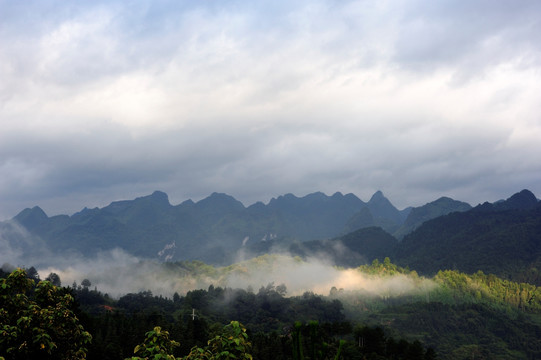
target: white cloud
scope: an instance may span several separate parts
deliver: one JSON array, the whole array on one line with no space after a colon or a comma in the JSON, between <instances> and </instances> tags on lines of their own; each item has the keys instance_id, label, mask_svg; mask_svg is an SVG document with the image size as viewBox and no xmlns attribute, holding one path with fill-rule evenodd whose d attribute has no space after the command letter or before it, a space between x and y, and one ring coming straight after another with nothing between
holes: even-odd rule
<instances>
[{"instance_id":1,"label":"white cloud","mask_svg":"<svg viewBox=\"0 0 541 360\"><path fill-rule=\"evenodd\" d=\"M448 2L316 1L243 3L232 1L182 4L161 3L85 2L71 5L49 2L22 5L4 4L0 41L5 45L0 53L0 174L0 197L8 199L0 213L2 217L12 216L23 207L38 204L57 212L72 212L84 207L89 199L131 198L159 189L168 192L174 201L205 196L214 191L225 191L248 203L288 192L302 194L318 190L352 192L364 198L379 188L398 206L419 205L443 195L460 196L460 200L475 202L505 197L525 187L539 193L539 167L529 154L540 152L535 136L539 131L540 55L539 36L540 18L536 3ZM490 182L490 192L482 186Z\"/></svg>"}]
</instances>

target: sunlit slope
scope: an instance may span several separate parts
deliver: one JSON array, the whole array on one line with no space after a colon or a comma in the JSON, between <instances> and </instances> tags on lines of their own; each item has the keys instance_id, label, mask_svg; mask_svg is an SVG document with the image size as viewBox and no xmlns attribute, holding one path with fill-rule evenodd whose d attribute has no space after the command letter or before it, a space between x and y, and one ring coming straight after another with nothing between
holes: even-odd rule
<instances>
[{"instance_id":1,"label":"sunlit slope","mask_svg":"<svg viewBox=\"0 0 541 360\"><path fill-rule=\"evenodd\" d=\"M541 284L541 275L539 271L541 264L541 206L532 193L522 192L505 201L493 204L486 203L466 212L454 213L428 221L403 239L393 257L397 263L412 268L424 274L435 274L438 270L455 269L472 274L479 270L515 280Z\"/></svg>"}]
</instances>

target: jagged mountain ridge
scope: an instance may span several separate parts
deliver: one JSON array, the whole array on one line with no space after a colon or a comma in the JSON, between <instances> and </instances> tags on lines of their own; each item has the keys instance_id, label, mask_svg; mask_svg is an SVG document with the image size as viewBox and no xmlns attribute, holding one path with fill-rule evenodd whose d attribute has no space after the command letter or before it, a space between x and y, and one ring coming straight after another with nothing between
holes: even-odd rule
<instances>
[{"instance_id":1,"label":"jagged mountain ridge","mask_svg":"<svg viewBox=\"0 0 541 360\"><path fill-rule=\"evenodd\" d=\"M85 209L71 216L63 215L48 217L39 206L24 210L12 219L34 235L43 239L56 252L75 250L86 255L118 247L138 256L153 257L167 247L167 259L198 259L213 263L227 262L243 244L274 238L288 238L302 241L331 238L343 233L349 220L360 211L374 212L374 219L384 222L395 228L401 225L396 223L410 209L400 212L378 191L367 204L351 193L344 195L338 192L330 196L319 192L300 197L290 194L271 199L268 204L256 203L248 207L227 194L215 193L197 202L188 200L178 205L171 205L166 193L157 191L152 194L131 200L116 201L102 208ZM382 225L371 221L367 226Z\"/></svg>"},{"instance_id":2,"label":"jagged mountain ridge","mask_svg":"<svg viewBox=\"0 0 541 360\"><path fill-rule=\"evenodd\" d=\"M74 251L87 255L118 247L138 256L166 260L197 259L216 264L228 264L240 252L250 255L284 251L304 257L324 257L336 265L355 266L388 256L400 264L417 270L423 274L430 274L442 269L457 269L467 272L481 270L511 277L516 280L541 284L541 275L536 269L541 268L541 204L529 190L523 190L507 199L471 208L468 204L444 197L416 208L407 209L408 215L393 236L382 229L374 227L376 219L392 222L392 212L388 219L371 214L378 212L352 194L343 195L339 193L329 196L322 193L314 193L301 198L288 194L272 200L268 204L258 203L246 207L229 195L215 193L198 202L188 200L178 205L171 205L166 194L161 192L132 200L117 201L103 208L85 209L71 216L63 215L49 217L38 207L23 210L11 221L0 223L3 239L27 248L39 242L55 253ZM408 227L414 229L399 242L396 235L400 230ZM356 223L359 228L347 231L363 215L365 223ZM33 255L41 253L39 248L32 248ZM372 199L384 198L380 193ZM35 242L27 240L28 236L33 237ZM404 216L405 211L397 213Z\"/></svg>"},{"instance_id":3,"label":"jagged mountain ridge","mask_svg":"<svg viewBox=\"0 0 541 360\"><path fill-rule=\"evenodd\" d=\"M315 257L319 256L336 265L353 267L388 256L400 265L414 269L424 275L432 276L441 270L457 270L471 274L480 270L487 274L491 274L518 282L525 282L541 286L541 215L541 202L529 190L523 190L507 199L492 203L485 203L472 208L467 204L447 198L442 198L418 208L413 208L403 227L410 227L417 219L428 218L400 242L380 228L364 228L340 237L328 240L316 240L288 246L287 252L304 257ZM440 216L433 215L441 212L448 212ZM460 211L448 211L457 207Z\"/></svg>"}]
</instances>

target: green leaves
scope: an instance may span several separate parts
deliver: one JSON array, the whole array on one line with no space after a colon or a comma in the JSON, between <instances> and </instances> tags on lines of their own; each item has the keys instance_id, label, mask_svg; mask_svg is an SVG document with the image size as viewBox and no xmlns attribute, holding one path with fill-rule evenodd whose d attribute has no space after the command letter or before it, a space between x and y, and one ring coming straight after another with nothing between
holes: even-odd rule
<instances>
[{"instance_id":1,"label":"green leaves","mask_svg":"<svg viewBox=\"0 0 541 360\"><path fill-rule=\"evenodd\" d=\"M28 279L24 269L16 269L6 278L0 281L0 305L0 321L1 327L0 348L16 357L31 358L80 359L86 358L86 346L91 340L91 335L82 328L74 312L75 305L73 298L63 290L45 281L38 282L34 292L31 291L35 281Z\"/></svg>"},{"instance_id":2,"label":"green leaves","mask_svg":"<svg viewBox=\"0 0 541 360\"><path fill-rule=\"evenodd\" d=\"M205 348L195 347L191 348L190 354L181 360L211 360L238 359L251 360L252 356L248 352L251 347L246 330L238 321L232 321L229 325L225 326L220 334L209 340L208 344ZM131 360L154 359L159 359L176 360L173 355L173 351L175 347L179 346L179 343L169 338L169 333L163 330L159 327L156 327L145 334L145 341L141 344L136 346L134 350L134 357L130 358Z\"/></svg>"},{"instance_id":3,"label":"green leaves","mask_svg":"<svg viewBox=\"0 0 541 360\"><path fill-rule=\"evenodd\" d=\"M143 344L137 345L134 350L135 356L131 358L132 360L139 359L160 359L175 360L175 358L172 354L175 347L179 346L179 343L169 338L169 332L161 329L161 327L154 327L154 329L146 333Z\"/></svg>"},{"instance_id":4,"label":"green leaves","mask_svg":"<svg viewBox=\"0 0 541 360\"><path fill-rule=\"evenodd\" d=\"M252 356L247 352L251 349L251 344L248 340L248 336L246 333L246 328L237 321L231 321L230 325L225 326L221 334L210 340L209 339L208 348L214 356L210 359L252 359Z\"/></svg>"}]
</instances>

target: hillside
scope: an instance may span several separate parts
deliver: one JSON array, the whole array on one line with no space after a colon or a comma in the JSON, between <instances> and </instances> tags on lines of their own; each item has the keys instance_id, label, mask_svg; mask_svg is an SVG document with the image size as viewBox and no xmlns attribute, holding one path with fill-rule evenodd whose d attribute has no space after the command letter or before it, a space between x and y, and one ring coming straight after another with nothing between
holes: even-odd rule
<instances>
[{"instance_id":1,"label":"hillside","mask_svg":"<svg viewBox=\"0 0 541 360\"><path fill-rule=\"evenodd\" d=\"M393 249L397 244L397 240L391 235L378 227L370 227L360 229L343 236L326 240L315 240L299 243L292 244L288 249L288 253L305 258L313 258L322 259L332 264L344 267L356 267L370 263L375 259L382 261Z\"/></svg>"},{"instance_id":2,"label":"hillside","mask_svg":"<svg viewBox=\"0 0 541 360\"><path fill-rule=\"evenodd\" d=\"M398 239L402 239L403 237L411 232L428 220L442 216L454 212L461 212L469 210L472 208L468 203L457 201L447 197L442 197L434 201L419 207L413 208L409 213L407 217L399 229L398 229L392 234Z\"/></svg>"},{"instance_id":3,"label":"hillside","mask_svg":"<svg viewBox=\"0 0 541 360\"><path fill-rule=\"evenodd\" d=\"M541 277L538 270L541 266L541 205L532 193L526 190L513 195L508 199L491 204L487 202L472 209L468 204L446 198L442 198L418 208L413 208L403 228L419 223L418 228L398 242L393 236L378 227L365 227L342 236L328 239L297 242L290 239L280 239L259 243L245 249L254 256L269 253L287 253L305 258L319 258L336 265L348 267L370 263L375 259L381 261L388 256L401 265L430 276L441 270L455 269L472 274L479 270L505 278L540 285ZM439 213L445 213L444 217L435 215Z\"/></svg>"},{"instance_id":4,"label":"hillside","mask_svg":"<svg viewBox=\"0 0 541 360\"><path fill-rule=\"evenodd\" d=\"M541 205L532 193L526 190L512 196L508 199L494 204L485 203L465 212L455 212L426 222L404 238L397 248L393 258L399 264L410 267L424 274L434 274L441 269L455 269L469 273L473 273L479 270L517 281L526 281L536 284L541 284L541 277L539 271L541 263Z\"/></svg>"},{"instance_id":5,"label":"hillside","mask_svg":"<svg viewBox=\"0 0 541 360\"><path fill-rule=\"evenodd\" d=\"M292 359L292 330L300 324L309 325L312 331L303 332L303 337L321 344L323 335L335 354L340 341L344 340L344 359L482 359L538 359L541 354L541 289L533 285L517 283L479 272L470 275L455 271L441 271L431 278L420 277L416 272L399 267L386 259L352 269L340 269L289 257L268 255L223 267L213 267L198 261L161 263L141 262L133 267L154 268L153 274L138 274L152 276L153 283L172 284L171 279L175 279L172 296L155 295L149 290L129 293L113 298L100 292L103 283L98 283L96 289L76 284L69 291L75 294L81 307L83 326L92 333L93 340L89 350L89 359L115 358L120 359L130 356L144 333L156 325L168 330L173 338L180 343L177 356L184 355L200 340L204 345L214 329L233 320L239 321L247 327L255 359ZM410 353L421 346L433 349L431 357ZM126 271L121 278L125 281L134 271ZM0 269L0 278L7 276ZM91 278L93 285L98 280Z\"/></svg>"}]
</instances>

